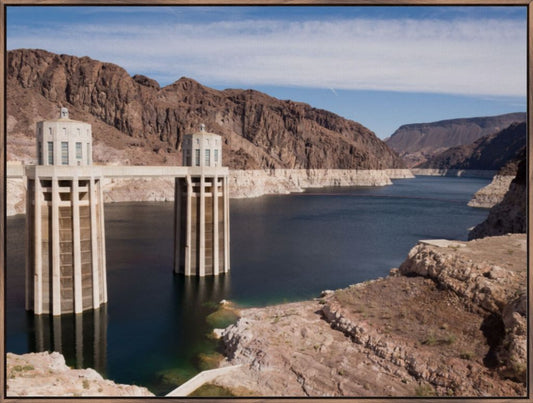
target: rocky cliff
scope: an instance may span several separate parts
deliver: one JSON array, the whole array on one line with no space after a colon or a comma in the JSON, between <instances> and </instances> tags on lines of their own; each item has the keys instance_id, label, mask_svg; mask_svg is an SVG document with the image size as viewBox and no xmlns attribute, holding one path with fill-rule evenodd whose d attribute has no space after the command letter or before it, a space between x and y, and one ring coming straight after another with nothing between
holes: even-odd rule
<instances>
[{"instance_id":1,"label":"rocky cliff","mask_svg":"<svg viewBox=\"0 0 533 403\"><path fill-rule=\"evenodd\" d=\"M459 169L482 170L498 170L505 166L509 161L518 160L526 145L527 128L525 122L521 123L514 123L505 129L491 135L482 137L471 144L450 148L443 152L432 157L422 164L417 165L417 168L430 169Z\"/></svg>"},{"instance_id":2,"label":"rocky cliff","mask_svg":"<svg viewBox=\"0 0 533 403\"><path fill-rule=\"evenodd\" d=\"M243 365L230 376L222 376L214 380L215 384L235 390L243 388L264 396L415 396L510 397L525 396L527 353L525 294L526 274L526 236L516 234L467 242L438 240L422 242L415 246L399 269L393 269L389 277L370 281L334 291L324 291L321 297L314 300L268 307L242 310L239 321L222 332L228 358L223 365Z\"/></svg>"},{"instance_id":3,"label":"rocky cliff","mask_svg":"<svg viewBox=\"0 0 533 403\"><path fill-rule=\"evenodd\" d=\"M525 151L518 166L518 171L502 201L492 207L486 220L476 226L469 234L469 239L473 239L482 238L488 236L500 235L508 233L525 233L527 229L527 188L528 182L527 163Z\"/></svg>"},{"instance_id":4,"label":"rocky cliff","mask_svg":"<svg viewBox=\"0 0 533 403\"><path fill-rule=\"evenodd\" d=\"M153 79L138 75L131 77L122 67L88 58L54 54L43 50L18 49L7 53L7 159L30 160L35 158L34 135L35 121L56 117L59 105L68 107L72 118L92 123L96 146L94 158L96 162L142 164L181 163L180 146L184 134L196 129L200 123L205 123L208 129L223 136L223 163L231 168L242 169L269 169L274 168L303 169L384 169L405 167L399 157L369 130L358 123L345 119L330 112L313 108L307 104L280 100L256 91L231 89L220 91L206 87L189 78L182 78L172 84L162 88Z\"/></svg>"},{"instance_id":5,"label":"rocky cliff","mask_svg":"<svg viewBox=\"0 0 533 403\"><path fill-rule=\"evenodd\" d=\"M451 147L470 144L481 137L500 131L513 123L526 121L526 113L513 113L498 116L446 120L437 122L403 125L392 134L390 138L386 140L387 145L397 152L406 162L408 166L412 167Z\"/></svg>"}]
</instances>

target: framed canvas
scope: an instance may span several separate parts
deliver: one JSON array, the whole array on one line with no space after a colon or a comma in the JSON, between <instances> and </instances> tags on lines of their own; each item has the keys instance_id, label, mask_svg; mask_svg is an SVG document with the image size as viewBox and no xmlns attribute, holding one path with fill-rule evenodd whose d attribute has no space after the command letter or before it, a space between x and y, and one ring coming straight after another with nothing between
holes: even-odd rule
<instances>
[{"instance_id":1,"label":"framed canvas","mask_svg":"<svg viewBox=\"0 0 533 403\"><path fill-rule=\"evenodd\" d=\"M162 1L155 5L139 2L66 1L62 2L2 0L3 142L2 254L3 392L7 402L24 397L75 397L378 398L529 398L528 290L529 258L529 107L530 5L528 1L414 2L362 1L262 1Z\"/></svg>"}]
</instances>

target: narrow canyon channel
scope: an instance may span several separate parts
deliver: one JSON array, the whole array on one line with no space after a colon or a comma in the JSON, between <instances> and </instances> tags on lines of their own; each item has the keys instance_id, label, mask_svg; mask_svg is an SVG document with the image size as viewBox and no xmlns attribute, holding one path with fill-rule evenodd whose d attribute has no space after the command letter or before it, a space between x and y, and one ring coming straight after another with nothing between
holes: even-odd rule
<instances>
[{"instance_id":1,"label":"narrow canyon channel","mask_svg":"<svg viewBox=\"0 0 533 403\"><path fill-rule=\"evenodd\" d=\"M158 395L163 395L201 370L207 357L217 349L217 342L208 337L212 328L227 325L211 317L221 299L230 300L240 306L261 306L316 297L321 290L338 288L387 275L390 269L399 265L419 239L445 239L466 240L469 228L484 220L489 210L468 207L467 203L476 191L489 183L489 179L438 177L417 177L413 179L394 180L392 186L311 189L303 193L231 200L231 273L213 278L185 278L173 274L173 203L118 203L105 205L108 290L109 302L104 309L79 315L64 315L59 319L48 316L34 317L24 311L25 215L7 217L6 351L18 354L45 350L62 352L71 367L93 367L104 376L117 382L145 386Z\"/></svg>"}]
</instances>

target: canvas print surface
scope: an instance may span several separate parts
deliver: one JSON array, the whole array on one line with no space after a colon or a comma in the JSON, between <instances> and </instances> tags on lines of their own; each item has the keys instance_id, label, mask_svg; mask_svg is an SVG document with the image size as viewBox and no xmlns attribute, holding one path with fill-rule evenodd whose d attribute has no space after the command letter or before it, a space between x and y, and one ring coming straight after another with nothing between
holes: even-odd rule
<instances>
[{"instance_id":1,"label":"canvas print surface","mask_svg":"<svg viewBox=\"0 0 533 403\"><path fill-rule=\"evenodd\" d=\"M245 6L74 6L6 6L6 297L5 304L6 396L405 397L527 397L527 124L527 7Z\"/></svg>"}]
</instances>

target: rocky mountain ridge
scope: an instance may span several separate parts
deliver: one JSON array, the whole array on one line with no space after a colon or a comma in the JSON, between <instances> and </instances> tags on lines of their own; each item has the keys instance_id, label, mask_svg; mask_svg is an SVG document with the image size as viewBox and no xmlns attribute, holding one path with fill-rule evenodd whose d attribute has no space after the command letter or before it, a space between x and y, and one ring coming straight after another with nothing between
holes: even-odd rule
<instances>
[{"instance_id":1,"label":"rocky mountain ridge","mask_svg":"<svg viewBox=\"0 0 533 403\"><path fill-rule=\"evenodd\" d=\"M527 131L526 122L514 123L505 129L487 136L482 137L471 144L464 145L450 148L432 157L425 162L417 166L417 168L428 169L458 169L481 170L499 170L505 167L506 169L512 165L512 161L519 161L520 153L526 148L526 141Z\"/></svg>"},{"instance_id":2,"label":"rocky mountain ridge","mask_svg":"<svg viewBox=\"0 0 533 403\"><path fill-rule=\"evenodd\" d=\"M274 168L295 169L376 169L403 168L404 164L390 149L369 130L360 124L343 118L328 111L317 109L303 103L280 100L256 91L231 89L220 91L206 87L191 79L183 77L172 84L161 88L156 81L141 75L130 76L122 67L88 58L54 54L43 50L17 49L7 53L7 86L8 158L15 159L31 158L35 148L28 144L33 137L35 121L55 117L59 105L68 107L72 118L92 123L95 140L95 161L111 163L149 164L181 162L180 147L184 134L196 130L200 123L205 123L209 131L215 132L223 136L223 163L233 169L270 169Z\"/></svg>"},{"instance_id":3,"label":"rocky mountain ridge","mask_svg":"<svg viewBox=\"0 0 533 403\"><path fill-rule=\"evenodd\" d=\"M428 123L407 124L400 127L386 140L387 145L397 152L406 162L409 167L413 167L425 161L435 155L451 147L470 144L481 137L495 133L504 129L515 122L524 122L526 118L526 113L512 113L496 116L454 119Z\"/></svg>"}]
</instances>

